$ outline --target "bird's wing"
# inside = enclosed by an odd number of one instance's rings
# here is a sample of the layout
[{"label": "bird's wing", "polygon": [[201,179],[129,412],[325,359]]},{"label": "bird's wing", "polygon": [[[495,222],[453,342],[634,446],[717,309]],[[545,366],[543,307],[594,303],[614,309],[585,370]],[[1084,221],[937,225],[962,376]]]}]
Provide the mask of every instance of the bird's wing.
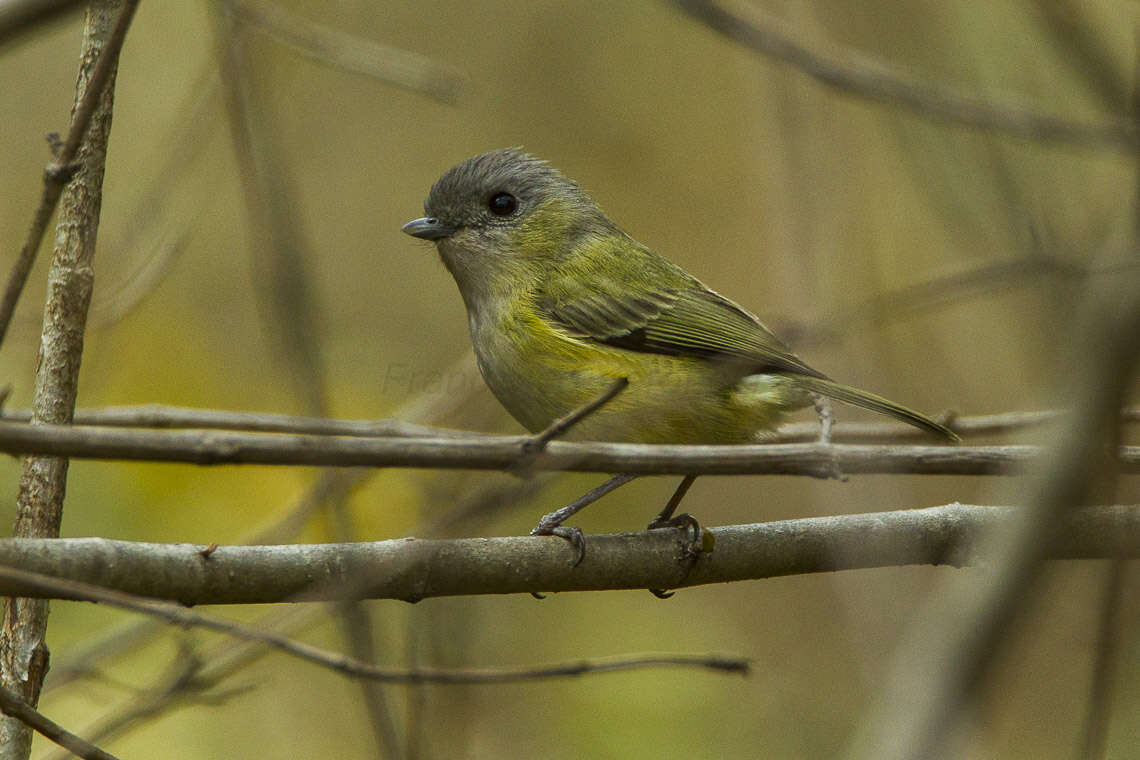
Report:
[{"label": "bird's wing", "polygon": [[[579,272],[572,288],[559,288],[556,283],[539,294],[537,305],[546,318],[572,335],[627,350],[735,362],[748,372],[787,372],[823,378],[822,374],[811,368],[796,356],[750,313],[728,299],[706,288],[695,280],[675,282],[673,287],[630,287],[625,283],[619,286],[608,280],[585,278]],[[580,294],[569,298],[568,292]]]}]

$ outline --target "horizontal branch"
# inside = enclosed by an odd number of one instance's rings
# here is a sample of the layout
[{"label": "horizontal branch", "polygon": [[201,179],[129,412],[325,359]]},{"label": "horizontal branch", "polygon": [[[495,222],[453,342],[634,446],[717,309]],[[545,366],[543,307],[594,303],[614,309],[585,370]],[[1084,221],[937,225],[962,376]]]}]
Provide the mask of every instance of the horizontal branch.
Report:
[{"label": "horizontal branch", "polygon": [[[395,419],[341,419],[293,415],[265,412],[236,411],[152,404],[144,404],[76,410],[73,420],[74,424],[83,426],[218,430],[360,437],[471,437],[475,434],[451,429],[418,424]],[[31,420],[31,409],[0,409],[0,421],[27,422]]]},{"label": "horizontal branch", "polygon": [[[982,435],[992,435],[1039,428],[1051,424],[1065,423],[1071,413],[1067,410],[1015,411],[981,415],[953,416],[945,420],[941,416],[937,419],[962,437]],[[914,440],[929,440],[929,433],[914,427],[895,422],[839,422],[834,426],[832,440],[847,442],[900,442]],[[819,422],[802,422],[788,424],[781,427],[776,437],[777,442],[815,441],[819,436]],[[1140,407],[1127,407],[1121,410],[1120,419],[1121,424],[1131,424],[1140,423]]]},{"label": "horizontal branch", "polygon": [[59,579],[21,569],[0,566],[0,581],[20,583],[51,592],[53,598],[66,598],[98,603],[147,615],[187,628],[194,627],[221,633],[240,640],[260,643],[290,655],[350,677],[394,683],[494,684],[561,678],[637,669],[667,667],[692,667],[724,672],[747,673],[750,665],[746,659],[730,655],[653,653],[592,658],[560,663],[486,668],[445,668],[427,667],[405,668],[380,666],[315,646],[271,630],[261,630],[234,622],[201,614],[178,605],[150,600],[134,595],[81,582]]},{"label": "horizontal branch", "polygon": [[[1012,518],[1013,509],[952,504],[933,508],[791,520],[708,529],[716,546],[690,562],[680,560],[685,536],[675,529],[587,537],[589,549],[583,563],[574,567],[575,552],[568,542],[547,536],[441,540],[399,539],[365,543],[263,546],[224,546],[208,552],[195,545],[143,543],[93,538],[51,539],[0,539],[0,565],[140,596],[197,604],[260,603],[358,598],[414,600],[437,596],[648,588],[671,588],[837,570],[918,564],[964,565],[972,561],[972,545],[979,534]],[[1071,514],[1051,559],[1140,558],[1140,506],[1087,507]],[[0,577],[0,596],[55,597],[54,587]]]},{"label": "horizontal branch", "polygon": [[[268,412],[235,411],[153,404],[76,409],[73,421],[76,425],[173,429],[191,429],[331,435],[357,437],[472,437],[477,434],[446,428],[416,424],[397,419],[339,419],[290,415]],[[1064,421],[1068,412],[1064,410],[1040,410],[979,415],[954,416],[939,420],[964,437],[968,435],[996,434],[1035,428]],[[833,429],[832,441],[851,442],[897,442],[917,439],[929,441],[929,433],[898,422],[837,422]],[[819,425],[818,421],[783,425],[773,438],[772,443],[811,442],[819,439]],[[32,418],[30,409],[4,409],[0,398],[0,421],[28,422]],[[1140,407],[1128,407],[1121,410],[1121,424],[1140,423]]]},{"label": "horizontal branch", "polygon": [[[777,444],[699,446],[552,442],[539,454],[533,453],[533,437],[479,435],[425,438],[369,439],[306,435],[275,435],[254,433],[136,430],[2,422],[0,426],[0,452],[17,455],[38,454],[83,459],[178,462],[202,465],[257,464],[356,467],[361,466],[485,470],[531,469],[536,470],[645,474],[776,474],[833,477],[845,474],[872,474],[1009,475],[1020,471],[1041,453],[1037,446],[921,446]],[[1121,447],[1118,456],[1122,472],[1140,473],[1140,447]]]}]

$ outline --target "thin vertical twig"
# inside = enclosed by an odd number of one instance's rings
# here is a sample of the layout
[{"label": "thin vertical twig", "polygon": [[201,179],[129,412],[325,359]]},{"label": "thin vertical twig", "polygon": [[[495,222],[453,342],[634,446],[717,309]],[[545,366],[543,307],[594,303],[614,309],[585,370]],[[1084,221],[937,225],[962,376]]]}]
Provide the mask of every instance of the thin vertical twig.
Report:
[{"label": "thin vertical twig", "polygon": [[[71,135],[57,157],[57,165],[72,177],[62,194],[56,241],[50,271],[33,400],[33,423],[65,424],[71,422],[75,404],[86,320],[93,286],[93,262],[101,205],[101,191],[111,121],[118,52],[137,3],[133,0],[99,0],[87,10]],[[49,658],[45,641],[48,607],[46,601],[14,598],[6,600],[0,639],[0,686],[12,690],[32,708],[37,704]],[[23,460],[13,535],[17,537],[58,537],[69,462],[65,457],[30,456]],[[31,734],[26,724],[6,716],[0,723],[0,759],[23,760],[30,755]],[[27,245],[38,248],[38,237],[33,233]]]}]

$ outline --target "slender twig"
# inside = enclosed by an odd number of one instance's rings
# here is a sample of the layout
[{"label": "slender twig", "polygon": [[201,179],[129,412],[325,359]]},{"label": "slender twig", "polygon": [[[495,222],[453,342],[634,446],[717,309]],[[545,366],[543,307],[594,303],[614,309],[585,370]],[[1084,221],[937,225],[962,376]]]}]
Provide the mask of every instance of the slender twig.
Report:
[{"label": "slender twig", "polygon": [[[349,467],[396,467],[489,470],[508,470],[529,457],[522,449],[529,437],[476,435],[471,437],[375,439],[251,433],[130,430],[77,426],[0,423],[0,453],[64,456],[81,459],[176,462],[204,465],[262,464]],[[845,474],[1007,475],[1020,473],[1042,453],[1038,447],[1025,445],[994,446],[761,444],[749,445],[669,445],[555,441],[528,465],[538,470],[644,474],[789,474],[831,478],[838,470]],[[1117,454],[1122,473],[1140,473],[1140,447],[1121,447]]]},{"label": "slender twig", "polygon": [[105,43],[101,41],[102,51],[92,70],[82,97],[76,105],[68,135],[44,173],[44,188],[27,237],[9,276],[0,305],[0,344],[2,344],[15,311],[17,304],[33,265],[44,234],[65,187],[74,175],[78,167],[73,164],[80,145],[107,85],[115,71],[121,48],[139,0],[124,0],[121,11]]},{"label": "slender twig", "polygon": [[[256,529],[238,544],[277,544],[290,542],[324,503],[341,497],[359,486],[375,474],[378,470],[357,469],[353,470],[324,470],[320,478],[270,524]],[[46,688],[60,687],[90,671],[101,661],[128,650],[163,629],[152,620],[136,621],[94,641],[81,652],[70,652],[67,661],[54,663]],[[397,416],[433,420],[448,416],[456,406],[465,403],[476,383],[464,382],[459,386],[464,392],[449,394],[428,394],[414,398],[396,409]],[[207,670],[216,674],[214,681],[202,675],[196,683],[207,681],[214,683],[258,658],[257,653],[238,656],[213,652],[207,658]],[[157,407],[160,425],[164,422],[172,424],[177,418],[193,427],[203,420],[197,413],[205,411],[208,418],[215,414],[210,411]],[[112,417],[127,424],[141,423],[141,419],[150,419],[151,407],[110,409]],[[446,371],[447,376],[460,376],[475,371],[473,359],[466,355]],[[278,616],[266,616],[259,628],[278,627]],[[308,607],[305,619],[325,615],[317,607]],[[297,615],[289,615],[288,625],[302,624]],[[534,478],[526,485],[536,485],[542,478]],[[189,414],[190,420],[181,418],[183,413]],[[134,416],[134,411],[140,412],[142,418]]]},{"label": "slender twig", "polygon": [[537,453],[543,450],[553,440],[562,436],[583,420],[597,411],[607,404],[622,392],[629,384],[629,379],[624,377],[617,380],[597,398],[566,414],[555,420],[543,430],[528,439],[524,444],[524,448],[529,452]]},{"label": "slender twig", "polygon": [[[231,698],[249,691],[253,687],[245,685],[221,691],[209,691],[216,685],[216,681],[209,679],[205,671],[212,661],[206,661],[187,640],[184,636],[172,661],[165,672],[154,686],[138,694],[128,702],[126,707],[97,721],[91,721],[84,732],[95,741],[106,742],[124,733],[128,727],[156,717],[177,705],[189,703],[217,706]],[[48,757],[48,760],[67,760],[61,755]]]},{"label": "slender twig", "polygon": [[[74,424],[97,427],[126,427],[168,429],[190,429],[286,433],[355,437],[435,437],[460,438],[481,437],[479,433],[412,423],[394,418],[370,420],[321,418],[262,412],[233,411],[150,404],[76,410]],[[1064,410],[1042,410],[951,417],[945,421],[956,433],[966,436],[1016,432],[1062,421],[1068,413]],[[832,439],[837,442],[892,442],[928,439],[929,434],[910,426],[892,422],[872,423],[835,422]],[[819,423],[786,423],[772,438],[772,442],[785,443],[818,440]],[[32,411],[25,409],[3,409],[0,396],[0,422],[29,422]],[[1122,409],[1120,420],[1122,424],[1140,423],[1140,406]]]},{"label": "slender twig", "polygon": [[824,85],[870,100],[902,105],[929,119],[1002,132],[1022,138],[1117,150],[1135,150],[1140,140],[1131,122],[1120,119],[1100,124],[1080,123],[1041,113],[1031,108],[985,100],[955,91],[933,87],[910,74],[852,50],[844,50],[834,46],[837,52],[829,56],[819,53],[780,30],[770,18],[763,21],[735,14],[709,0],[671,0],[683,11],[718,32],[758,53],[786,63]]},{"label": "slender twig", "polygon": [[[106,408],[75,411],[74,420],[75,424],[111,427],[134,427],[164,429],[189,429],[308,434],[356,437],[415,437],[419,436],[468,437],[472,433],[406,422],[396,419],[357,420],[288,415],[272,413],[232,411],[169,406],[155,404]],[[0,410],[0,421],[30,422],[31,411],[24,409]]]},{"label": "slender twig", "polygon": [[[99,662],[135,651],[152,637],[166,630],[153,620],[133,621],[85,641],[81,647],[69,650],[62,661],[54,661],[45,684],[45,691],[63,687],[94,672]],[[325,502],[342,497],[358,486],[373,471],[359,470],[324,470],[319,479],[292,504],[282,511],[282,515],[271,524],[253,531],[241,544],[278,544],[293,540],[312,516]]]},{"label": "slender twig", "polygon": [[297,52],[319,63],[352,73],[361,74],[418,93],[447,104],[456,104],[464,88],[464,80],[459,73],[428,58],[325,26],[299,16],[279,4],[242,2],[234,5],[235,16],[253,29],[267,35]]},{"label": "slender twig", "polygon": [[[987,415],[953,416],[941,421],[962,437],[1010,433],[1064,422],[1071,413],[1064,410],[1043,410],[1037,411],[996,413]],[[833,440],[845,442],[904,441],[925,439],[929,435],[913,427],[892,422],[872,423],[847,423],[837,422],[833,430]],[[782,443],[815,440],[818,436],[819,425],[815,423],[791,423],[783,426],[773,439]],[[1121,424],[1134,424],[1140,421],[1140,407],[1127,407],[1121,411],[1120,420]]]},{"label": "slender twig", "polygon": [[115,756],[108,753],[91,743],[68,731],[33,708],[14,693],[4,688],[0,688],[0,712],[19,720],[48,739],[78,756],[90,760],[116,760]]},{"label": "slender twig", "polygon": [[[1087,267],[1080,267],[1062,259],[1035,251],[1029,255],[986,263],[924,281],[917,282],[882,292],[807,324],[793,322],[781,325],[778,319],[767,320],[779,325],[778,333],[797,349],[837,341],[842,334],[850,334],[862,324],[888,316],[893,322],[944,307],[961,307],[964,301],[1003,288],[1007,289],[1014,283],[1038,284],[1046,276],[1062,277],[1069,281],[1077,281],[1095,273]],[[1115,268],[1140,266],[1139,262],[1128,262]]]},{"label": "slender twig", "polygon": [[[839,570],[917,564],[966,564],[974,561],[974,541],[1016,519],[1015,509],[952,504],[939,507],[707,528],[715,540],[715,551],[704,553],[694,565],[676,563],[677,546],[688,538],[684,531],[659,530],[588,537],[590,552],[577,569],[570,564],[575,553],[568,542],[530,536],[433,540],[406,538],[348,544],[220,546],[205,558],[197,545],[131,542],[94,538],[40,539],[0,539],[0,566],[81,582],[142,597],[170,599],[187,604],[241,604],[362,598],[414,600],[440,596],[621,589],[670,588]],[[1061,542],[1048,548],[1050,559],[1075,559],[1140,556],[1140,509],[1132,505],[1079,509],[1066,518]],[[58,587],[38,585],[22,575],[0,575],[0,595],[59,596]]]},{"label": "slender twig", "polygon": [[425,668],[407,669],[381,667],[313,646],[274,632],[255,630],[243,625],[206,616],[181,606],[151,601],[137,596],[84,583],[69,581],[10,567],[0,567],[0,577],[7,583],[17,582],[57,597],[99,603],[155,617],[176,625],[197,627],[245,640],[256,641],[293,656],[347,676],[395,683],[484,684],[525,681],[599,673],[631,668],[679,665],[734,672],[747,672],[747,662],[741,658],[709,655],[639,655],[538,666],[476,669]]}]

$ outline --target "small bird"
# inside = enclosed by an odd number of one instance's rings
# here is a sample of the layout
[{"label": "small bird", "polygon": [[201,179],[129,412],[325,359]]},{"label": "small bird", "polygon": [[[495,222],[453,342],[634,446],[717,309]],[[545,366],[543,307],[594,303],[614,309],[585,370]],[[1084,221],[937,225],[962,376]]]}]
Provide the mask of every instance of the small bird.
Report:
[{"label": "small bird", "polygon": [[[802,361],[751,313],[623,232],[577,184],[535,157],[510,147],[477,155],[448,170],[431,188],[423,216],[402,226],[404,233],[434,242],[465,303],[473,347],[481,374],[498,400],[526,429],[537,433],[562,416],[591,402],[624,378],[629,384],[619,395],[572,427],[567,437],[587,440],[687,444],[757,443],[773,433],[787,413],[809,406],[817,395],[883,413],[954,442],[955,432],[922,414],[868,392],[834,382]],[[565,509],[544,517],[534,532],[580,539],[580,532],[561,526]],[[688,515],[674,517],[668,506],[650,526],[696,523]]]}]

